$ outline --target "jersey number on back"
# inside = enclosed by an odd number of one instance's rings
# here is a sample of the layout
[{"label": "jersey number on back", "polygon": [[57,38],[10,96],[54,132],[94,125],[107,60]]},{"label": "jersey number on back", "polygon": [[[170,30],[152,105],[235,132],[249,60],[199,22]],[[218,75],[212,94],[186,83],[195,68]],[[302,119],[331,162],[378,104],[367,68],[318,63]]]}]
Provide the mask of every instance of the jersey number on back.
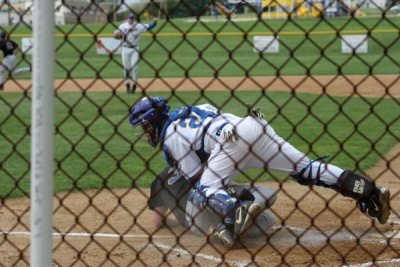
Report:
[{"label": "jersey number on back", "polygon": [[202,124],[202,123],[205,119],[198,116],[197,114],[193,113],[192,114],[194,115],[191,115],[188,117],[184,119],[182,119],[179,125],[182,127],[186,127],[189,125],[190,128],[199,128]]}]

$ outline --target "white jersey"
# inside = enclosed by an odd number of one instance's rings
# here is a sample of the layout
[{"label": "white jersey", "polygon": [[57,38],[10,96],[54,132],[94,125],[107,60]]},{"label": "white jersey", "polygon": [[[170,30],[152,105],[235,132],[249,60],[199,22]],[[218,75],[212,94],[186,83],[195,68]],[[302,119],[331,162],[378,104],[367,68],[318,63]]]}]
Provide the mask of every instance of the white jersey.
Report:
[{"label": "white jersey", "polygon": [[138,48],[140,37],[142,33],[147,31],[149,25],[140,23],[136,23],[130,24],[128,22],[124,22],[126,23],[121,24],[117,30],[114,32],[122,32],[124,35],[123,44],[122,42],[123,47],[125,45],[134,47]]},{"label": "white jersey", "polygon": [[[220,115],[218,109],[208,104],[196,106],[197,109],[192,111],[189,116],[188,116],[183,119],[174,120],[168,127],[165,134],[163,146],[164,152],[171,156],[173,161],[178,164],[178,167],[182,174],[188,179],[192,177],[201,169],[202,157],[208,157],[215,146],[224,142],[218,135],[218,130],[228,123],[235,124],[240,120],[240,118],[232,114],[225,113]],[[210,112],[214,113],[217,116],[210,116]]]},{"label": "white jersey", "polygon": [[[268,122],[259,118],[249,117],[241,118],[229,113],[216,113],[215,111],[209,112],[210,106],[199,106],[188,108],[181,108],[171,113],[170,117],[172,121],[166,130],[163,146],[164,157],[172,162],[187,179],[191,178],[204,167],[199,183],[204,188],[207,197],[213,194],[227,194],[225,188],[233,179],[238,172],[251,168],[258,168],[284,172],[290,174],[295,174],[303,172],[303,176],[310,180],[314,179],[310,183],[329,185],[335,185],[343,170],[333,165],[310,160],[305,154],[299,151],[282,138],[278,136]],[[220,135],[227,124],[233,125],[239,139],[234,142],[227,142]],[[202,163],[207,159],[207,164]]]}]

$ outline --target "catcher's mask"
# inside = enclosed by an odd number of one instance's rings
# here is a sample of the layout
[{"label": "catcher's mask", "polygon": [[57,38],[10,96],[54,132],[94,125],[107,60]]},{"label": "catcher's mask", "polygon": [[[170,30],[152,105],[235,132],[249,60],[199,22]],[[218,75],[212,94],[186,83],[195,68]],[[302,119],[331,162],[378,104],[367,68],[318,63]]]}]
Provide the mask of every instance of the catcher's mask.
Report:
[{"label": "catcher's mask", "polygon": [[138,129],[139,135],[140,137],[147,136],[147,141],[151,147],[155,148],[159,141],[160,137],[160,133],[163,125],[165,121],[168,117],[168,112],[170,108],[167,99],[158,97],[153,97],[149,98],[145,97],[133,106],[130,113],[129,120],[130,124],[136,129]]}]

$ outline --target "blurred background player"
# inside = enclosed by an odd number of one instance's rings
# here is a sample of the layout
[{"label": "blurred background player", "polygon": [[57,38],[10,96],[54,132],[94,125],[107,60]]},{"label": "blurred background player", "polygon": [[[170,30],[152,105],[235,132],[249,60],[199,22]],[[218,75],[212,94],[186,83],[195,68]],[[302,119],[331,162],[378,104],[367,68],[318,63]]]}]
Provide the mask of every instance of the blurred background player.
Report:
[{"label": "blurred background player", "polygon": [[7,69],[11,74],[13,76],[24,73],[31,72],[31,67],[16,68],[16,54],[20,50],[17,44],[13,40],[9,39],[7,33],[4,31],[0,31],[0,49],[3,53],[3,58],[0,62],[0,91],[4,89],[4,82],[5,84],[4,73]]},{"label": "blurred background player", "polygon": [[[138,73],[138,66],[140,57],[139,52],[139,41],[142,33],[150,30],[154,28],[157,24],[157,18],[153,18],[153,22],[150,24],[144,24],[137,22],[134,14],[130,13],[128,16],[127,21],[119,26],[117,30],[115,30],[114,34],[114,38],[122,40],[122,51],[121,49],[122,62],[124,69],[124,76],[126,87],[127,93],[135,93],[137,87]],[[130,84],[130,80],[132,80],[132,85]],[[129,76],[131,71],[131,77]]]}]

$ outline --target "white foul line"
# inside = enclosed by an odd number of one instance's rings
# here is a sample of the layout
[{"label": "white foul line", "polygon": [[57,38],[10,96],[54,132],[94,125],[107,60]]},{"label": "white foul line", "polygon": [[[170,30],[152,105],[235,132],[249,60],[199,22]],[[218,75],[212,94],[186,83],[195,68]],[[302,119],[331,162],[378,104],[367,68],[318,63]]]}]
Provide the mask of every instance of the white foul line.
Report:
[{"label": "white foul line", "polygon": [[365,267],[374,266],[382,264],[388,264],[393,265],[397,263],[400,263],[400,258],[395,258],[397,259],[386,260],[382,260],[371,262],[364,263],[360,264],[350,265],[345,265],[341,267]]},{"label": "white foul line", "polygon": [[[67,233],[60,233],[54,232],[56,233],[51,234],[56,237],[87,237],[96,238],[94,237],[103,238],[117,238],[121,239],[128,238],[149,238],[147,239],[154,238],[171,238],[171,235],[156,235],[152,236],[141,234],[134,234],[136,235],[128,234],[117,234],[97,233],[91,234],[93,233],[73,233],[75,232]],[[161,249],[166,250],[174,251],[182,254],[183,255],[188,255],[197,257],[201,258],[218,263],[223,263],[223,259],[213,256],[201,253],[194,254],[188,250],[180,248],[175,248],[171,246],[158,243],[153,243],[152,245]],[[5,231],[0,231],[0,235],[5,236],[29,236],[32,234],[29,232],[17,231],[13,232]],[[229,264],[233,266],[239,267],[243,267],[248,265],[249,263],[246,262],[234,261],[229,260]]]},{"label": "white foul line", "polygon": [[[175,251],[184,255],[188,255],[202,258],[208,260],[218,263],[223,263],[224,261],[220,258],[205,254],[199,253],[194,254],[187,250],[179,248],[173,248],[170,246],[157,243],[153,243],[153,245],[162,249]],[[234,266],[241,267],[247,266],[250,263],[244,262],[234,261],[228,260],[229,264]]]},{"label": "white foul line", "polygon": [[[115,234],[97,233],[91,234],[93,233],[73,233],[75,232],[68,233],[56,232],[51,234],[56,237],[90,237],[95,238],[93,237],[106,238],[117,238],[121,239],[126,238],[150,238],[150,236],[149,235],[139,234],[135,235],[125,234]],[[0,235],[7,236],[7,235],[12,236],[30,236],[31,232],[22,232],[14,231],[16,232],[2,231],[4,232],[0,232]],[[171,235],[153,235],[155,236],[151,236],[151,238],[171,238]]]},{"label": "white foul line", "polygon": [[[70,237],[111,238],[117,238],[121,239],[128,238],[146,238],[148,239],[171,238],[171,235],[157,235],[151,236],[143,234],[118,234],[96,233],[68,233],[57,232],[52,234],[53,236],[58,237]],[[152,245],[161,249],[173,251],[186,255],[198,257],[207,260],[212,261],[216,263],[223,263],[223,259],[213,256],[205,254],[199,253],[194,254],[188,250],[180,248],[175,248],[169,245],[158,243],[153,243]],[[400,263],[400,258],[383,260],[376,261],[359,264],[342,266],[345,267],[367,267],[375,265],[384,264],[388,264],[392,265],[395,264]],[[30,236],[30,232],[17,231],[13,232],[5,231],[0,231],[0,235],[7,236]],[[300,232],[311,231],[320,232],[313,230],[307,230],[302,228],[286,226],[275,226],[274,229],[276,230],[286,228],[296,232]],[[400,239],[400,234],[397,230],[393,232],[387,232],[383,233],[387,238],[396,239]],[[251,262],[232,261],[228,263],[234,266],[239,267],[247,266]],[[382,237],[382,234],[370,234],[371,237]],[[357,237],[351,236],[353,238]]]}]

